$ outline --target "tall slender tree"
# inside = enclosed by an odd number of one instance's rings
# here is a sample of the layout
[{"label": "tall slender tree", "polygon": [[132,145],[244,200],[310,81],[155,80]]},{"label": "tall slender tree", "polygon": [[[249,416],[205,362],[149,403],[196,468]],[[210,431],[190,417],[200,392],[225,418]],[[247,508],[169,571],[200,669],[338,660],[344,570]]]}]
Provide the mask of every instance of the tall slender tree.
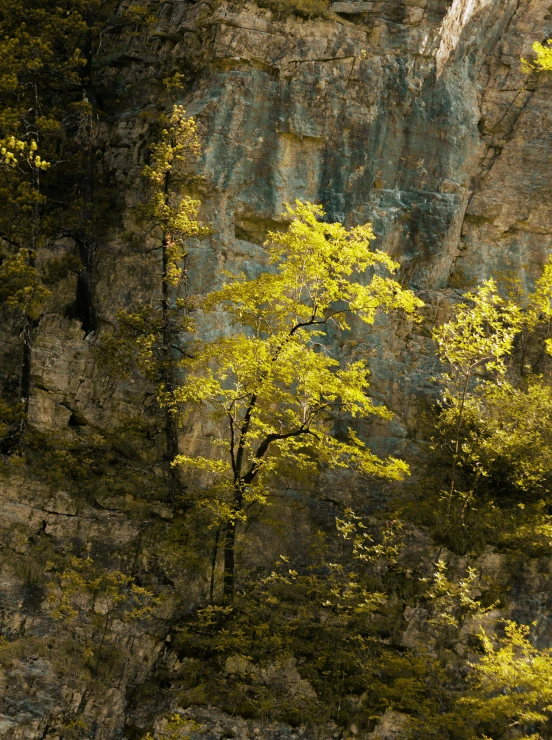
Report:
[{"label": "tall slender tree", "polygon": [[189,301],[186,292],[186,257],[188,239],[206,237],[211,231],[198,222],[200,202],[189,195],[182,195],[182,190],[196,179],[197,158],[200,152],[196,121],[186,116],[183,106],[174,106],[162,130],[160,140],[152,145],[150,162],[141,173],[147,184],[147,199],[134,210],[139,229],[129,235],[129,241],[136,251],[152,260],[158,278],[158,293],[151,302],[120,311],[118,315],[120,333],[112,338],[111,348],[115,354],[137,350],[138,365],[148,379],[155,384],[159,401],[163,407],[166,459],[170,498],[175,501],[181,491],[179,470],[171,464],[178,454],[179,420],[178,410],[164,400],[173,398],[178,385],[177,375],[179,362],[185,350],[182,344],[183,336],[192,330]]}]

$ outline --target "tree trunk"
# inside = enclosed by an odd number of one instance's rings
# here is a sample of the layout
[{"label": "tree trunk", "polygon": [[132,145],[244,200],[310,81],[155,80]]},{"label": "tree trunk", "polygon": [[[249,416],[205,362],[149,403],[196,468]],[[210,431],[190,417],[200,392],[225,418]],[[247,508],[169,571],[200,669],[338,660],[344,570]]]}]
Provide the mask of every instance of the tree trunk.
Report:
[{"label": "tree trunk", "polygon": [[180,475],[178,469],[172,466],[172,462],[178,454],[178,425],[174,413],[173,415],[168,408],[165,412],[165,430],[168,480],[169,494],[171,501],[175,502],[181,489]]},{"label": "tree trunk", "polygon": [[235,552],[236,530],[236,520],[234,519],[226,523],[224,534],[224,567],[223,590],[224,601],[232,601],[234,595],[235,581]]},{"label": "tree trunk", "polygon": [[224,531],[224,562],[223,595],[225,601],[232,601],[234,595],[235,585],[235,561],[237,516],[242,509],[243,499],[243,479],[238,476],[234,483],[234,502],[233,511],[234,517],[226,525]]},{"label": "tree trunk", "polygon": [[215,576],[216,564],[218,552],[220,535],[220,529],[217,529],[215,539],[211,564],[210,591],[210,604],[213,606],[214,602]]},{"label": "tree trunk", "polygon": [[[22,332],[23,342],[23,349],[20,382],[20,399],[22,403],[22,418],[17,431],[12,440],[12,446],[16,446],[22,438],[27,427],[29,404],[31,392],[32,350],[33,330],[38,324],[38,320],[34,320],[24,311],[23,318],[23,328]],[[36,262],[36,252],[38,240],[38,233],[40,214],[36,201],[32,209],[32,224],[31,249],[28,264],[29,268],[35,268]],[[40,180],[38,170],[32,170],[33,189],[35,193],[40,194]]]},{"label": "tree trunk", "polygon": [[34,327],[34,323],[26,313],[23,318],[24,324],[22,333],[23,339],[23,350],[21,374],[20,387],[20,396],[23,406],[23,412],[24,424],[26,421],[28,412],[31,389],[32,350],[32,331]]}]

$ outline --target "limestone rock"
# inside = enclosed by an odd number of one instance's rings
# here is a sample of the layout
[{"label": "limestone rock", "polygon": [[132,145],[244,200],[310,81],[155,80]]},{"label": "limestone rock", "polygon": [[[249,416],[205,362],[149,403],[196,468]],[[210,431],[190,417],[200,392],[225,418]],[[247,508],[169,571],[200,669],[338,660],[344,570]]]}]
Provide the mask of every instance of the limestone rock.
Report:
[{"label": "limestone rock", "polygon": [[379,721],[376,729],[369,736],[370,740],[399,740],[404,736],[408,723],[408,719],[407,715],[401,713],[393,710],[386,710]]},{"label": "limestone rock", "polygon": [[373,10],[375,6],[375,2],[336,2],[331,4],[331,10],[336,13],[355,14],[365,13]]}]

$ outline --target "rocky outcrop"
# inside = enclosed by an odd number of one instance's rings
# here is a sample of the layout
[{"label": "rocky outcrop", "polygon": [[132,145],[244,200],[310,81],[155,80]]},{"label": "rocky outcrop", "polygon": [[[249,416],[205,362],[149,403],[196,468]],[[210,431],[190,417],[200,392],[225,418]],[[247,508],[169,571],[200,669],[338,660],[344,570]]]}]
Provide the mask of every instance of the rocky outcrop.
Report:
[{"label": "rocky outcrop", "polygon": [[[349,225],[372,221],[380,247],[401,261],[400,279],[421,293],[432,321],[444,312],[450,296],[494,274],[512,274],[529,285],[552,248],[552,108],[549,77],[531,77],[521,72],[520,57],[530,55],[530,45],[552,35],[549,0],[383,0],[335,2],[325,17],[308,19],[290,15],[280,18],[250,2],[166,0],[156,9],[156,20],[143,34],[117,28],[105,34],[97,74],[104,106],[98,164],[102,183],[114,194],[106,224],[108,236],[98,255],[94,293],[100,327],[110,324],[118,307],[154,291],[153,279],[141,263],[123,256],[120,237],[130,207],[141,199],[139,176],[156,113],[168,102],[161,80],[179,71],[185,84],[176,97],[199,122],[203,143],[202,219],[212,225],[214,236],[190,246],[190,289],[203,294],[219,284],[224,268],[254,274],[262,268],[265,233],[280,222],[283,204],[298,197],[322,203],[331,218]],[[117,499],[77,506],[67,492],[48,490],[19,470],[3,487],[1,523],[4,547],[2,622],[4,633],[42,643],[56,627],[44,612],[42,586],[20,565],[33,547],[70,549],[72,542],[93,542],[99,551],[131,550],[151,521],[130,519]],[[138,383],[108,380],[94,353],[94,335],[86,335],[77,321],[64,317],[62,295],[58,312],[43,318],[38,329],[33,355],[30,421],[34,428],[46,434],[63,434],[69,424],[105,434],[144,399]],[[89,737],[106,740],[123,736],[132,689],[145,680],[165,646],[166,628],[160,627],[154,636],[137,631],[129,662],[137,663],[99,704],[63,684],[39,647],[33,660],[18,658],[5,676],[1,674],[0,738],[59,738],[62,714],[70,706],[83,707]],[[371,362],[374,394],[396,411],[396,419],[384,429],[363,428],[377,449],[409,454],[418,404],[433,393],[431,376],[434,360],[428,334],[382,321],[371,334],[357,336]],[[227,719],[214,710],[197,717],[214,728],[210,736],[260,737],[255,725]],[[274,727],[262,737],[299,737],[288,728]],[[388,737],[401,717],[388,717],[389,733],[373,737]],[[131,725],[143,729],[136,705]],[[545,591],[546,577],[540,582],[527,588]]]}]

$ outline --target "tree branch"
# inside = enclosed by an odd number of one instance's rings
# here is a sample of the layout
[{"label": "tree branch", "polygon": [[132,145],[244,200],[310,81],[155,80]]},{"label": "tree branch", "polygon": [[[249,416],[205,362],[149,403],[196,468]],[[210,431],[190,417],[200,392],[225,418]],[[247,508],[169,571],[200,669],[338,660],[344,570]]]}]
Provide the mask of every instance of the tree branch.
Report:
[{"label": "tree branch", "polygon": [[254,458],[249,470],[242,478],[244,485],[248,485],[252,483],[258,472],[259,468],[258,463],[263,459],[271,444],[276,441],[304,435],[309,435],[313,436],[317,439],[319,439],[318,435],[307,427],[301,427],[300,429],[290,432],[282,434],[270,434],[261,442],[254,455]]},{"label": "tree branch", "polygon": [[235,476],[237,473],[235,452],[235,436],[234,427],[235,423],[233,418],[230,412],[227,414],[230,424],[230,434],[231,438],[230,449],[232,469]]}]

